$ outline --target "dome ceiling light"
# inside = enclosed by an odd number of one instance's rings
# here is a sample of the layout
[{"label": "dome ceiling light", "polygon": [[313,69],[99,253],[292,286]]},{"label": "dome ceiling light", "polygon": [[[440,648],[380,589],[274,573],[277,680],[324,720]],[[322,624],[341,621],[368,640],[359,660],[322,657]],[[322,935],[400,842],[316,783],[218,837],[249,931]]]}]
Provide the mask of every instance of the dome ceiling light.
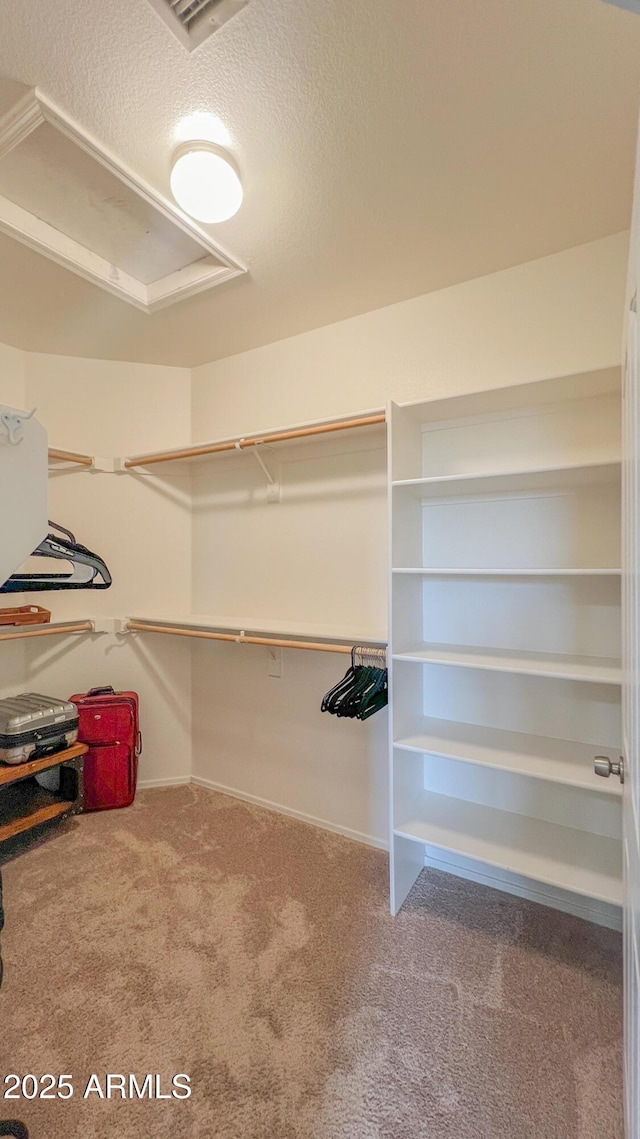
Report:
[{"label": "dome ceiling light", "polygon": [[170,181],[171,191],[177,203],[190,217],[207,224],[222,222],[234,216],[242,204],[243,190],[236,164],[229,152],[212,142],[203,140],[195,140],[183,143],[173,154]]}]

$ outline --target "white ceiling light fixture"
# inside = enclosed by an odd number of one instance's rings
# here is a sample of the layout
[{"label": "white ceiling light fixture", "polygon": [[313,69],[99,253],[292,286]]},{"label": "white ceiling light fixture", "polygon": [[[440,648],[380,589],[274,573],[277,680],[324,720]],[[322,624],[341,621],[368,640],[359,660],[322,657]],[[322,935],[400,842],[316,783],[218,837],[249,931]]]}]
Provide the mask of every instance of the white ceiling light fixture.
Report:
[{"label": "white ceiling light fixture", "polygon": [[243,190],[238,170],[232,156],[221,147],[209,141],[199,140],[184,143],[174,152],[170,179],[171,191],[178,205],[191,217],[201,222],[211,224],[227,220],[236,214],[242,204]]}]

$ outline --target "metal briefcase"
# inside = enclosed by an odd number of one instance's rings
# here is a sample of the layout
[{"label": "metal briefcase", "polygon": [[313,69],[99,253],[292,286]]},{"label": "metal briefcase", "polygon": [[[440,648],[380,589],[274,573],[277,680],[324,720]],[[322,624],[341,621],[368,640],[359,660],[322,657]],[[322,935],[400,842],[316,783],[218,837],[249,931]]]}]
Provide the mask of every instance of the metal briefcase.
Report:
[{"label": "metal briefcase", "polygon": [[26,693],[0,700],[0,763],[19,764],[28,760],[55,753],[74,744],[78,736],[78,710],[72,702],[53,697],[34,693]]}]

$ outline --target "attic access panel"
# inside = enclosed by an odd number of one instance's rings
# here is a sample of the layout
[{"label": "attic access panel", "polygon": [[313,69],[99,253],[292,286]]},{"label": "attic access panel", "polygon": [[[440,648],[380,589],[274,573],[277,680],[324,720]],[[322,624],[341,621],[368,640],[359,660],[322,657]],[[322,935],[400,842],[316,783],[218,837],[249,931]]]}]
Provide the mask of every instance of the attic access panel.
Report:
[{"label": "attic access panel", "polygon": [[150,0],[151,4],[182,45],[190,52],[200,45],[245,7],[249,0]]},{"label": "attic access panel", "polygon": [[149,313],[229,279],[247,271],[199,226],[118,161],[35,89],[17,103],[0,121],[0,230],[140,309]]}]

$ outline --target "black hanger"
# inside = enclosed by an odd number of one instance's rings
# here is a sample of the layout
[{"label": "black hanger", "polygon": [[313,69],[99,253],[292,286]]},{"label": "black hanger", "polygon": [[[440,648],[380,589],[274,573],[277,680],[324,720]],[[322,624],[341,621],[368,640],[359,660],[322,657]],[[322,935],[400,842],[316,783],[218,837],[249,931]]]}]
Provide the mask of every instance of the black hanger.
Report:
[{"label": "black hanger", "polygon": [[358,719],[365,720],[382,708],[388,704],[388,682],[386,670],[376,670],[381,673],[372,690],[365,697],[358,712]]},{"label": "black hanger", "polygon": [[321,711],[336,714],[341,701],[346,695],[355,681],[357,675],[355,667],[355,647],[351,653],[351,665],[344,677],[326,694],[321,703]]},{"label": "black hanger", "polygon": [[0,588],[0,593],[7,593],[72,589],[107,589],[113,583],[108,569],[102,558],[77,542],[73,534],[63,527],[49,520],[49,526],[57,533],[49,533],[33,552],[32,556],[52,558],[72,564],[72,573],[14,573]]},{"label": "black hanger", "polygon": [[344,677],[326,694],[321,703],[321,710],[335,715],[340,718],[357,718],[363,720],[368,718],[387,704],[388,696],[387,670],[374,664],[355,664],[357,654],[366,660],[370,650],[358,649],[354,647],[351,654],[351,665]]},{"label": "black hanger", "polygon": [[371,682],[371,670],[369,666],[358,665],[356,668],[356,677],[354,682],[338,712],[337,715],[352,718],[356,718],[362,697],[367,690]]}]

